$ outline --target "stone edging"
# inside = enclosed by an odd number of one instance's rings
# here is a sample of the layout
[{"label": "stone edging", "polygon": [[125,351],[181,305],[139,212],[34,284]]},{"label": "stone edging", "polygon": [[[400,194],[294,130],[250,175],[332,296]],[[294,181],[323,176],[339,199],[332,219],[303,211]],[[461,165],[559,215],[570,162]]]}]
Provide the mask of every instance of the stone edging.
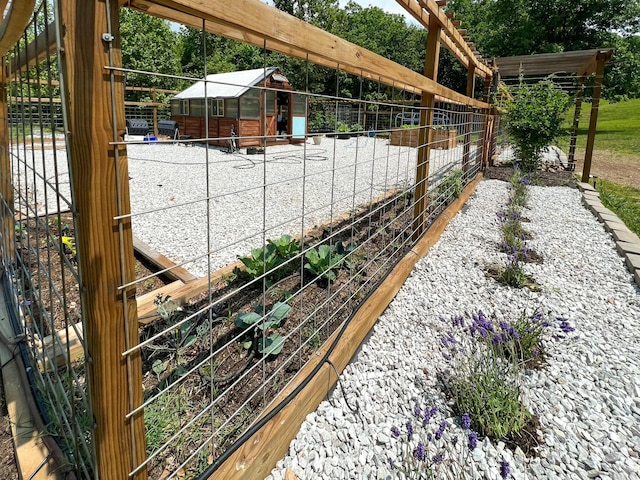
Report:
[{"label": "stone edging", "polygon": [[624,258],[628,269],[634,277],[636,283],[640,288],[640,238],[633,232],[610,210],[603,205],[600,199],[599,194],[594,187],[587,183],[578,183],[578,187],[582,194],[582,202],[604,225],[605,230],[611,233],[614,239],[618,253]]}]

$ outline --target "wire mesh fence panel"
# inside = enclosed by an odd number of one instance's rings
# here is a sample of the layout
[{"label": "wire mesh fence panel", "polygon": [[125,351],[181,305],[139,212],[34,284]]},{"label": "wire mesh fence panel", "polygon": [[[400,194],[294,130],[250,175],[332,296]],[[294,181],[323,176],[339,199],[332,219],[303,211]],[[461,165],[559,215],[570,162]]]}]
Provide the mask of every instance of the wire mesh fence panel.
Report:
[{"label": "wire mesh fence panel", "polygon": [[7,283],[15,303],[9,303],[15,334],[25,336],[24,349],[32,390],[37,400],[48,434],[52,435],[66,457],[64,465],[72,465],[83,478],[92,478],[95,465],[95,458],[92,441],[93,418],[88,397],[85,357],[71,352],[71,345],[82,354],[84,348],[80,294],[81,282],[76,260],[75,212],[66,159],[64,108],[60,100],[56,46],[48,47],[38,58],[30,46],[35,38],[50,37],[58,26],[52,2],[39,2],[21,39],[7,55],[9,75],[6,79],[8,117],[3,124],[9,129],[7,151],[10,161],[11,194],[4,196],[3,223],[14,225],[13,231],[6,231],[4,263],[13,281]]},{"label": "wire mesh fence panel", "polygon": [[[284,392],[300,381],[301,371],[340,329],[414,245],[417,231],[423,232],[462,191],[483,166],[492,119],[478,108],[442,100],[427,110],[415,93],[334,70],[335,92],[314,93],[302,74],[270,67],[271,51],[261,49],[254,69],[213,75],[196,78],[163,74],[165,103],[146,102],[149,91],[138,88],[145,101],[129,101],[117,79],[130,75],[149,84],[158,73],[135,70],[112,63],[104,68],[112,103],[102,109],[113,113],[114,131],[109,133],[115,177],[124,179],[130,193],[109,218],[112,229],[131,222],[136,280],[119,279],[118,291],[128,302],[131,289],[136,290],[137,332],[117,354],[128,367],[127,420],[144,415],[146,458],[130,466],[130,477],[147,470],[149,478],[195,478],[219,464]],[[50,4],[42,1],[24,37],[11,54],[13,76],[7,79],[12,201],[5,195],[3,221],[16,221],[5,249],[5,263],[12,269],[18,331],[25,332],[36,387],[50,431],[57,436],[70,464],[86,479],[95,476],[94,417],[88,395],[88,353],[82,321],[82,276],[77,262],[78,224],[73,168],[80,160],[69,153],[68,122],[55,45],[40,59],[28,58],[30,40],[59,24]],[[104,262],[123,264],[132,259],[124,233],[120,235],[118,256]],[[133,400],[140,375],[144,396],[140,403]],[[202,66],[209,65],[207,40],[202,45]],[[116,123],[120,111],[128,127]],[[304,72],[311,64],[303,61],[297,66]],[[429,167],[421,178],[420,161]],[[163,121],[161,135],[151,135]],[[143,368],[132,371],[139,357]],[[346,95],[344,84],[358,95]]]},{"label": "wire mesh fence panel", "polygon": [[[151,143],[137,140],[126,142],[131,193],[131,216],[134,236],[174,264],[168,270],[184,269],[199,278],[175,283],[139,302],[140,344],[122,354],[142,354],[145,400],[130,412],[130,417],[144,410],[148,458],[134,471],[147,468],[151,477],[198,476],[230,451],[322,345],[340,328],[394,266],[413,246],[416,173],[418,149],[430,149],[429,205],[423,226],[428,226],[461,191],[480,168],[486,116],[443,101],[432,113],[433,122],[425,127],[419,125],[424,110],[407,101],[351,99],[339,96],[339,79],[334,96],[307,93],[308,85],[290,85],[286,72],[268,66],[266,51],[263,69],[208,76],[206,81],[191,78],[188,86],[171,100],[171,119],[179,126],[181,139]],[[429,133],[426,141],[419,143],[420,128]],[[396,88],[395,99],[406,95]]]}]

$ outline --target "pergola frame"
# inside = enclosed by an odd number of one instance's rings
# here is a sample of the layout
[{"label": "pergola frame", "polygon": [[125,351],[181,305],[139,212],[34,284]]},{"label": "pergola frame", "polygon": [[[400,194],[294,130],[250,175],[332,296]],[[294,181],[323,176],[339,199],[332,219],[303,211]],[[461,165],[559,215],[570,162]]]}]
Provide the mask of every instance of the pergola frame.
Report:
[{"label": "pergola frame", "polygon": [[556,73],[569,73],[574,75],[578,78],[579,86],[576,96],[568,160],[570,170],[575,170],[575,150],[585,83],[591,74],[595,74],[592,99],[592,104],[582,176],[582,182],[588,182],[591,168],[599,107],[605,66],[613,54],[613,49],[598,49],[508,57],[496,58],[495,63],[502,78],[509,77],[540,75],[550,75]]}]

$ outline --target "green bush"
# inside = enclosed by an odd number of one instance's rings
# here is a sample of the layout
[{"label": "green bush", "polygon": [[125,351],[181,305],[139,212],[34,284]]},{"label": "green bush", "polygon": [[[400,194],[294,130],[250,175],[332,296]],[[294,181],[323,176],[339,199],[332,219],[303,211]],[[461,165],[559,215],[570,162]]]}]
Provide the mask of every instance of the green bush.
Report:
[{"label": "green bush", "polygon": [[562,126],[565,112],[569,105],[569,98],[567,94],[558,89],[550,78],[533,85],[529,85],[521,82],[516,89],[512,100],[506,101],[506,116],[508,133],[515,146],[516,156],[521,169],[527,172],[535,171],[541,163],[541,155],[543,148],[549,145],[564,132]]}]

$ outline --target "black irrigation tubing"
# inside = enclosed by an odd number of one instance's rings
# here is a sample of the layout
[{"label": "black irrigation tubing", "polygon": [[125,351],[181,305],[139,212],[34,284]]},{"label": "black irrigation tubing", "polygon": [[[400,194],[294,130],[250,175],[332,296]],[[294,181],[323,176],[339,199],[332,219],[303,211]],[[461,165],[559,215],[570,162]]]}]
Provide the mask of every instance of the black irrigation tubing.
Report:
[{"label": "black irrigation tubing", "polygon": [[[333,365],[329,358],[359,309],[352,312],[341,328],[338,334],[321,360],[310,373],[293,391],[256,423],[252,426],[203,472],[197,478],[197,480],[206,480],[219,469],[222,464],[268,422],[293,400],[309,383],[326,363]],[[376,291],[403,257],[395,261],[380,280],[374,284],[374,288],[366,295],[360,305],[363,305]]]}]

